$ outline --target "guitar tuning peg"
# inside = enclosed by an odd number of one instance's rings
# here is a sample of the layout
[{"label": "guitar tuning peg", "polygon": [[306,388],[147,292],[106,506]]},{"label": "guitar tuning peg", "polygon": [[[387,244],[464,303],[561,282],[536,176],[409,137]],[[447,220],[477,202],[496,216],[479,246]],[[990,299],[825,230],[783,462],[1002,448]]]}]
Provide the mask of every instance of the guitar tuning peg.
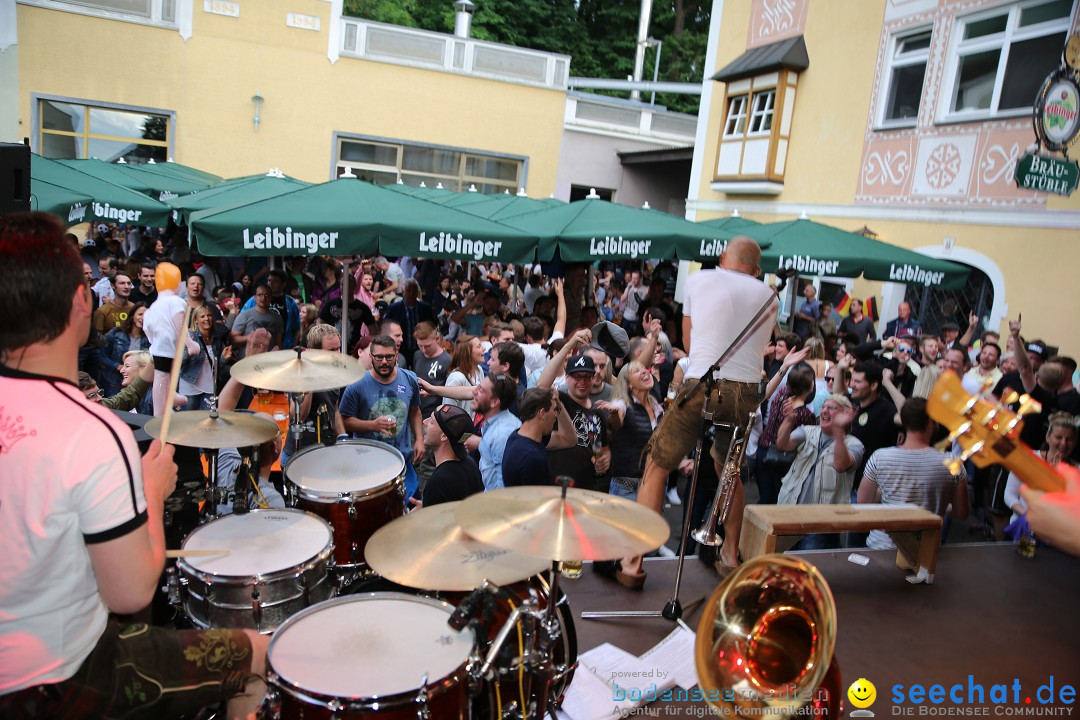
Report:
[{"label": "guitar tuning peg", "polygon": [[1026,415],[1035,413],[1036,414],[1042,412],[1042,406],[1040,402],[1032,398],[1027,393],[1019,397],[1020,408],[1018,409],[1017,414],[1022,417]]},{"label": "guitar tuning peg", "polygon": [[978,441],[963,452],[959,458],[960,462],[966,461],[984,448],[985,444],[983,441]]},{"label": "guitar tuning peg", "polygon": [[1019,396],[1017,392],[1010,388],[1005,392],[1000,401],[1001,404],[1006,405],[1011,405],[1019,401]]},{"label": "guitar tuning peg", "polygon": [[959,426],[948,435],[947,442],[950,444],[970,430],[971,426],[971,422],[965,422]]},{"label": "guitar tuning peg", "polygon": [[995,384],[995,380],[992,378],[988,378],[983,381],[979,394],[984,396],[988,394]]},{"label": "guitar tuning peg", "polygon": [[960,472],[963,468],[963,463],[964,461],[958,458],[954,458],[945,461],[945,465],[953,476],[959,475]]}]

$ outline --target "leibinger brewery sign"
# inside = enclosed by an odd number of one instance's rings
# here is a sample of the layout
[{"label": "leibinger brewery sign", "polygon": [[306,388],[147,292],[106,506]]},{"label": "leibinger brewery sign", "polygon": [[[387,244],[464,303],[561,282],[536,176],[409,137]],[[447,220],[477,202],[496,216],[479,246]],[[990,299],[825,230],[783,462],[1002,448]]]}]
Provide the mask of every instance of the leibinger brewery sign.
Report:
[{"label": "leibinger brewery sign", "polygon": [[801,274],[834,276],[839,266],[839,261],[819,259],[803,255],[789,256],[780,255],[777,270],[794,270]]},{"label": "leibinger brewery sign", "polygon": [[923,269],[917,265],[903,264],[902,265],[890,264],[889,279],[893,281],[916,284],[922,284],[926,286],[937,285],[941,283],[944,277],[944,273],[930,271]]},{"label": "leibinger brewery sign", "polygon": [[118,223],[123,224],[133,221],[138,221],[143,211],[133,210],[129,210],[110,206],[108,203],[102,203],[94,202],[93,205],[94,212],[98,219],[103,219],[116,220]]},{"label": "leibinger brewery sign", "polygon": [[460,233],[454,234],[441,231],[436,237],[433,233],[430,237],[424,231],[419,234],[419,250],[421,254],[425,253],[469,256],[477,261],[487,258],[498,258],[503,242],[499,241],[479,241],[466,238]]},{"label": "leibinger brewery sign", "polygon": [[257,249],[261,250],[282,249],[305,251],[309,254],[314,254],[320,250],[335,250],[339,232],[306,233],[286,226],[284,233],[280,228],[268,226],[260,232],[252,233],[249,228],[243,228],[243,249],[248,250]]},{"label": "leibinger brewery sign", "polygon": [[77,203],[69,207],[68,222],[69,224],[78,223],[85,221],[87,206],[81,203]]},{"label": "leibinger brewery sign", "polygon": [[648,257],[652,240],[626,240],[622,237],[605,236],[602,240],[594,237],[590,239],[590,254],[594,256],[605,255],[620,255],[632,258]]}]

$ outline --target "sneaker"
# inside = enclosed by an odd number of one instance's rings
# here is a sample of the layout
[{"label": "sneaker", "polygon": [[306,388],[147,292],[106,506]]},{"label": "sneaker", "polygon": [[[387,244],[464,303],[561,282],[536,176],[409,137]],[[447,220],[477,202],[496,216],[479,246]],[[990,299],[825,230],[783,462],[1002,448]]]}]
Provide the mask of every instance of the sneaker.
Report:
[{"label": "sneaker", "polygon": [[678,506],[681,505],[681,500],[678,493],[677,487],[672,487],[667,491],[666,496],[669,503],[674,506]]},{"label": "sneaker", "polygon": [[661,545],[657,551],[660,557],[676,557],[677,553],[665,545]]}]

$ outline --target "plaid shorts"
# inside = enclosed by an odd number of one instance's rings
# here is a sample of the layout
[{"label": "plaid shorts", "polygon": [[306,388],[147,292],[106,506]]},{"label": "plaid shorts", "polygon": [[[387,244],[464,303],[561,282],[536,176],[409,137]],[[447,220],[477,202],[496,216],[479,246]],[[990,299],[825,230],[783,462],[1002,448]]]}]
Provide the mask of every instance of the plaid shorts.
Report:
[{"label": "plaid shorts", "polygon": [[[670,472],[676,468],[680,462],[695,446],[701,426],[707,393],[699,390],[681,409],[678,403],[702,382],[696,378],[686,382],[673,402],[663,416],[660,424],[651,436],[646,450],[658,466]],[[747,383],[721,380],[716,382],[708,399],[708,407],[713,414],[713,422],[744,425],[748,422],[750,414],[759,403],[759,383]],[[717,426],[716,438],[712,448],[712,457],[722,465],[726,459],[726,455],[731,439],[731,431]]]},{"label": "plaid shorts", "polygon": [[192,713],[242,692],[251,675],[252,651],[250,640],[242,630],[217,629],[176,631],[142,624],[123,625],[110,620],[98,643],[73,677],[60,682],[28,688],[0,697],[0,717],[24,720],[47,718],[90,718],[115,719],[172,717]]}]

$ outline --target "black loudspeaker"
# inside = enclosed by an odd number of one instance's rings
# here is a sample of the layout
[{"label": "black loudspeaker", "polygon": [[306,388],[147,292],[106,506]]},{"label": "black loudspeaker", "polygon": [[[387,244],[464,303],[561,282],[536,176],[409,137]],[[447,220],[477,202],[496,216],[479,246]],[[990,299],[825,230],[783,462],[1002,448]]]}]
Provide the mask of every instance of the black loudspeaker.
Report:
[{"label": "black loudspeaker", "polygon": [[30,211],[31,180],[30,173],[30,148],[23,144],[0,143],[0,216],[10,212]]}]

